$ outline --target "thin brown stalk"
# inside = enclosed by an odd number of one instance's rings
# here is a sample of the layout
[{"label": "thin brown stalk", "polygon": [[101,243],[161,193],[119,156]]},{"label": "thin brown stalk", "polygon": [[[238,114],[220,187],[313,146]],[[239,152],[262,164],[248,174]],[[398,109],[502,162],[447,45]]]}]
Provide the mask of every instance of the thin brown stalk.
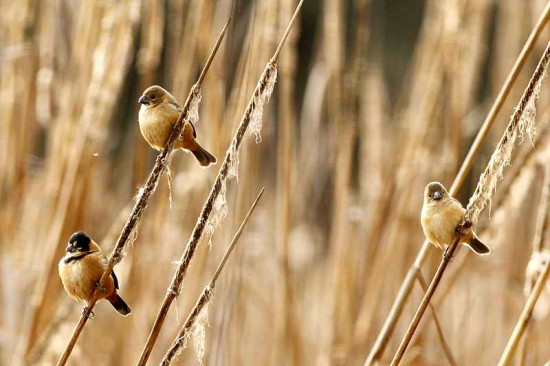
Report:
[{"label": "thin brown stalk", "polygon": [[550,59],[550,43],[549,43],[526,88],[514,113],[485,170],[481,176],[475,191],[471,198],[466,211],[463,223],[457,228],[457,234],[451,245],[446,251],[433,279],[390,365],[395,366],[399,365],[431,299],[437,288],[453,255],[462,239],[461,229],[465,227],[476,223],[480,213],[490,200],[496,186],[496,182],[501,176],[503,167],[508,164],[516,141],[524,131],[528,131],[531,126],[524,121],[524,113],[528,114],[527,118],[532,118],[532,107],[545,75],[546,68]]},{"label": "thin brown stalk", "polygon": [[245,226],[264,192],[266,188],[262,188],[260,192],[250,208],[237,231],[210,281],[203,291],[187,318],[185,322],[173,343],[166,353],[161,363],[162,366],[166,366],[170,365],[185,346],[189,333],[202,310],[209,302],[212,297],[216,282],[228,259],[239,239]]},{"label": "thin brown stalk", "polygon": [[[280,58],[280,92],[279,115],[280,127],[278,132],[277,147],[278,154],[277,165],[278,206],[277,211],[278,232],[277,243],[279,253],[281,277],[280,295],[280,319],[278,323],[280,327],[279,335],[281,346],[285,351],[281,353],[288,356],[282,362],[293,365],[298,365],[302,363],[300,359],[301,336],[296,314],[296,303],[289,257],[289,243],[292,215],[292,175],[294,159],[294,133],[295,120],[292,107],[296,75],[296,53],[295,46],[297,37],[293,36],[288,41],[291,46]],[[281,24],[290,15],[293,9],[294,0],[282,1],[280,14]]]},{"label": "thin brown stalk", "polygon": [[[439,338],[445,355],[449,364],[453,366],[457,366],[458,365],[452,353],[452,351],[446,339],[434,305],[430,303],[429,305],[437,332]],[[423,291],[426,292],[428,289],[428,285],[421,271],[417,273],[417,279]]]},{"label": "thin brown stalk", "polygon": [[[508,197],[510,197],[511,188],[517,181],[520,175],[533,159],[537,156],[536,152],[550,130],[550,124],[545,123],[542,129],[539,129],[537,134],[532,142],[532,145],[518,153],[504,180],[502,182],[499,189],[496,193],[492,206],[493,213],[501,210]],[[458,277],[458,273],[460,273],[462,268],[466,263],[467,256],[463,256],[455,260],[452,272],[447,275],[447,280],[438,293],[438,298],[433,300],[436,305],[444,298],[453,286]],[[476,231],[481,234],[482,238],[484,233],[488,230],[488,222],[482,222]],[[548,110],[540,119],[544,120],[548,119]]]},{"label": "thin brown stalk", "polygon": [[[251,124],[251,121],[260,122],[263,103],[267,103],[276,79],[278,57],[304,1],[301,0],[298,5],[276,50],[271,59],[267,64],[256,86],[252,97],[249,102],[236,132],[228,149],[224,160],[209,194],[183,253],[180,259],[179,264],[173,277],[142,352],[138,365],[144,366],[148,360],[165,320],[169,309],[172,303],[178,295],[195,251],[202,237],[214,207],[216,201],[219,196],[223,198],[228,177],[234,174],[235,165],[238,160],[238,152],[245,134]],[[255,130],[257,126],[253,126]]]},{"label": "thin brown stalk", "polygon": [[148,204],[150,198],[154,193],[158,184],[159,179],[166,170],[169,162],[171,152],[175,141],[181,133],[184,125],[189,119],[192,102],[200,96],[200,86],[226,33],[230,18],[219,36],[217,41],[196,83],[192,88],[184,105],[183,110],[167,141],[166,145],[163,150],[158,156],[152,171],[144,187],[140,192],[137,200],[128,219],[125,224],[122,231],[112,252],[104,272],[92,297],[75,328],[69,341],[58,363],[58,366],[65,365],[85,325],[91,314],[99,295],[100,287],[104,286],[106,280],[110,275],[114,266],[120,262],[123,258],[125,249],[131,240],[136,229]]},{"label": "thin brown stalk", "polygon": [[[533,237],[533,250],[530,263],[527,266],[530,267],[531,261],[535,260],[538,262],[537,256],[539,256],[543,248],[543,240],[547,227],[547,221],[549,205],[550,177],[550,162],[547,162],[543,170],[544,177],[543,184],[541,191],[534,236]],[[529,324],[527,324],[524,330],[523,335],[519,335],[519,342],[521,341],[520,349],[518,353],[518,365],[524,365],[527,354],[529,335]],[[526,292],[531,293],[536,282],[536,273],[530,273],[528,268],[525,281],[525,286]]]},{"label": "thin brown stalk", "polygon": [[498,366],[504,366],[508,365],[517,347],[518,343],[526,329],[529,323],[534,308],[540,296],[546,285],[550,271],[550,261],[546,261],[542,272],[538,278],[525,304],[511,336],[499,361]]},{"label": "thin brown stalk", "polygon": [[[474,161],[478,155],[482,145],[486,138],[495,121],[497,116],[517,79],[521,70],[541,33],[550,19],[550,0],[546,6],[534,27],[497,96],[462,165],[454,181],[450,190],[451,195],[456,195],[460,189],[471,169]],[[380,332],[365,362],[365,366],[372,366],[375,361],[380,359],[395,329],[396,324],[400,317],[413,287],[416,274],[420,269],[428,256],[430,246],[429,242],[425,240],[416,258],[414,263],[410,268],[399,290],[395,300]]]}]

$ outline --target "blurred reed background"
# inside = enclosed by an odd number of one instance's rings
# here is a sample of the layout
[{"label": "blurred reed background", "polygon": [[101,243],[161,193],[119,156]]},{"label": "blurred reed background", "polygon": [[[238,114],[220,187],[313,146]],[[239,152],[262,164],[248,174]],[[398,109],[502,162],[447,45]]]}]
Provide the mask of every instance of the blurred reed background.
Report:
[{"label": "blurred reed background", "polygon": [[[215,268],[239,224],[262,185],[267,191],[222,275],[209,310],[204,363],[210,365],[363,365],[401,284],[423,241],[419,218],[424,184],[435,179],[449,186],[467,150],[546,2],[542,0],[345,0],[307,0],[280,58],[278,80],[271,102],[265,106],[261,144],[249,137],[240,158],[239,178],[228,185],[228,215],[209,245],[202,242],[149,363],[158,364]],[[109,253],[156,156],[140,135],[137,122],[138,95],[153,82],[168,88],[182,104],[226,19],[234,17],[226,39],[205,80],[197,130],[202,143],[221,161],[247,102],[296,5],[296,0],[131,0],[109,1],[81,0],[0,0],[0,291],[0,365],[55,365],[82,308],[64,293],[56,269],[71,232],[85,230]],[[497,363],[525,301],[524,288],[532,283],[525,273],[532,253],[549,247],[540,212],[546,212],[550,155],[548,86],[544,84],[538,106],[536,139],[523,142],[497,193],[489,219],[486,211],[481,236],[494,253],[481,259],[461,250],[433,301],[446,339],[459,365],[489,365]],[[190,156],[177,151],[172,160],[172,208],[165,177],[154,196],[126,258],[116,267],[122,294],[134,311],[130,317],[122,318],[105,303],[98,304],[71,357],[70,365],[132,365],[136,363],[180,256],[220,165],[204,170]],[[459,197],[466,203],[543,50],[550,32],[545,31],[520,75]],[[539,366],[550,359],[550,298],[547,293],[539,302],[516,364]],[[403,363],[409,365],[447,365],[432,318],[426,315]],[[388,364],[423,294],[416,286],[380,364]],[[199,364],[191,343],[178,359],[178,364]],[[434,250],[422,272],[429,279],[442,255]]]}]

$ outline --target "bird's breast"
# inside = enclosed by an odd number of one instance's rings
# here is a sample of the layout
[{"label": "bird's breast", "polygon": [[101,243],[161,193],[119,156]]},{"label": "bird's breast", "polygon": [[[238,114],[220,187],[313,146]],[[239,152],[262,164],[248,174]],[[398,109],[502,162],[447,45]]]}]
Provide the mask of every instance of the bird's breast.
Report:
[{"label": "bird's breast", "polygon": [[173,125],[175,124],[179,115],[178,113],[172,110],[167,110],[161,106],[153,108],[140,107],[139,117],[139,124],[141,132],[146,141],[154,148],[160,150],[164,147],[169,136]]},{"label": "bird's breast", "polygon": [[455,233],[455,229],[460,222],[463,214],[460,206],[456,208],[452,205],[445,202],[440,202],[436,204],[428,204],[423,207],[421,218],[423,230],[427,238],[434,244],[440,246],[450,245],[454,239]]},{"label": "bird's breast", "polygon": [[[96,284],[100,279],[104,270],[104,257],[99,253],[95,253],[74,261],[67,262],[64,257],[59,263],[59,273],[65,289],[69,295],[81,301],[88,301],[91,297],[96,288]],[[109,277],[105,286],[107,290],[99,294],[101,299],[115,292],[113,280]]]}]

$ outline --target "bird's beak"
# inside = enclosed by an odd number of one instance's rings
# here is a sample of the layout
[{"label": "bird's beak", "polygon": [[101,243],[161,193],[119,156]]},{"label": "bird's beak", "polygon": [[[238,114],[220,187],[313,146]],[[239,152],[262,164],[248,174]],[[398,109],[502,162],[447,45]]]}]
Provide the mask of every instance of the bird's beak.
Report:
[{"label": "bird's beak", "polygon": [[71,253],[75,251],[75,248],[73,244],[69,243],[66,248],[67,253],[68,252],[72,252]]},{"label": "bird's beak", "polygon": [[439,200],[443,197],[442,196],[441,192],[437,191],[435,193],[434,191],[433,198],[435,200]]},{"label": "bird's beak", "polygon": [[145,105],[149,104],[149,99],[145,96],[141,96],[138,101],[139,104],[143,104]]}]

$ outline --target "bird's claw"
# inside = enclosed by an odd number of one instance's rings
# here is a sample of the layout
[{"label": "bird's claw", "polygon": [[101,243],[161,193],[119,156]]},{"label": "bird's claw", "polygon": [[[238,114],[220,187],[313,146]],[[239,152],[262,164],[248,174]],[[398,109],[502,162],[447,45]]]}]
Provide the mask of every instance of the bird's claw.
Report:
[{"label": "bird's claw", "polygon": [[105,287],[101,287],[99,283],[99,281],[95,281],[95,286],[101,290],[101,291],[106,292],[107,289]]},{"label": "bird's claw", "polygon": [[455,229],[455,233],[461,235],[465,235],[467,234],[467,230],[471,228],[473,225],[474,224],[470,221],[463,221],[465,222],[461,222]]},{"label": "bird's claw", "polygon": [[91,310],[86,306],[85,306],[82,311],[82,315],[88,318],[89,319],[93,319],[95,316],[94,312]]}]

